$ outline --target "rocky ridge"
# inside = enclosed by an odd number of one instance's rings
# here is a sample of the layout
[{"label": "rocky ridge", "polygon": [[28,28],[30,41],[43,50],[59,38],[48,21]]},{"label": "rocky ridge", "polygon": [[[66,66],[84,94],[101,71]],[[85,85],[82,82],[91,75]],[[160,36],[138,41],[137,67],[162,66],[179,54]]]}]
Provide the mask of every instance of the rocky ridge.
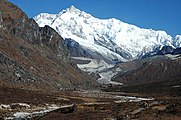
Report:
[{"label": "rocky ridge", "polygon": [[173,83],[177,81],[181,78],[181,56],[179,55],[173,55],[170,54],[162,56],[164,55],[155,56],[148,58],[143,59],[138,61],[138,60],[133,61],[125,63],[121,63],[117,65],[122,71],[121,71],[115,76],[111,79],[114,81],[120,82],[126,85],[130,86],[146,84],[153,83],[157,83],[165,81],[173,82]]},{"label": "rocky ridge", "polygon": [[62,89],[71,89],[84,88],[86,89],[95,87],[97,84],[95,79],[83,72],[79,69],[73,64],[71,64],[69,53],[69,51],[64,43],[64,41],[60,35],[54,30],[48,26],[43,27],[39,27],[33,19],[29,19],[18,7],[9,2],[5,0],[0,0],[0,32],[1,30],[0,39],[1,42],[0,47],[0,65],[1,63],[0,70],[0,80],[1,78],[0,84],[1,86],[16,87],[24,89],[40,90],[47,91],[54,91]]}]

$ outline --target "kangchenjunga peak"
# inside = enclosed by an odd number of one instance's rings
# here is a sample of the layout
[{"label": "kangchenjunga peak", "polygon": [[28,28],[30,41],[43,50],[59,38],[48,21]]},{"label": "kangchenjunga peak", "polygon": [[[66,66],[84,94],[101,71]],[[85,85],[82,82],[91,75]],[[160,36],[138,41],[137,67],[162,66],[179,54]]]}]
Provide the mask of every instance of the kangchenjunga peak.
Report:
[{"label": "kangchenjunga peak", "polygon": [[[107,62],[116,62],[141,58],[141,56],[153,51],[155,47],[166,46],[171,46],[175,48],[180,47],[180,37],[173,38],[168,34],[164,31],[159,30],[159,31],[148,29],[141,28],[121,21],[114,18],[106,19],[100,19],[96,18],[89,14],[74,7],[75,6],[71,6],[65,10],[61,11],[58,16],[55,14],[39,14],[34,18],[37,23],[42,27],[48,25],[56,30],[65,40],[70,38],[75,41],[79,43],[81,48],[90,56],[96,59],[103,59]],[[82,57],[87,55],[83,54]]]}]

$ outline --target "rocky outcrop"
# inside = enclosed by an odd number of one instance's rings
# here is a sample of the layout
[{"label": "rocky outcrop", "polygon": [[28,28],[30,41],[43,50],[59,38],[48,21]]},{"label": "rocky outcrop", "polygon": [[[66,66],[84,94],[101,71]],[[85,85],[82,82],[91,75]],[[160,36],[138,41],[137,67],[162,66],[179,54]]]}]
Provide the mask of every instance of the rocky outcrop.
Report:
[{"label": "rocky outcrop", "polygon": [[60,58],[64,61],[66,62],[70,62],[70,54],[68,49],[67,48],[66,44],[64,44],[64,40],[63,39],[55,30],[48,26],[44,26],[46,27],[40,28],[40,42],[39,44],[43,45],[42,44],[47,46],[49,48]]},{"label": "rocky outcrop", "polygon": [[9,2],[5,0],[0,0],[0,42],[1,40],[0,49],[0,85],[11,87],[26,89],[39,90],[50,91],[54,91],[62,89],[86,89],[95,87],[97,84],[95,79],[83,72],[79,69],[71,64],[69,55],[69,51],[66,46],[61,36],[54,30],[51,27],[47,26],[40,28],[33,19],[29,19],[18,7]]}]

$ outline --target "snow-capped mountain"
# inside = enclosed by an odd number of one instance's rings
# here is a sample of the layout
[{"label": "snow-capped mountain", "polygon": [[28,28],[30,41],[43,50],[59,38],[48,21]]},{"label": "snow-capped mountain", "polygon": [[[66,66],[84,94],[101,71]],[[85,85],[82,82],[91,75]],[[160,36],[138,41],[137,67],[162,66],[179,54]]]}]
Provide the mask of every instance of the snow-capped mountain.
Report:
[{"label": "snow-capped mountain", "polygon": [[69,7],[58,14],[54,14],[42,13],[38,15],[34,18],[41,28],[42,26],[48,25],[55,29],[65,40],[70,38],[78,42],[81,47],[91,55],[96,58],[101,58],[106,61],[113,62],[135,59],[146,54],[147,53],[152,51],[157,47],[161,48],[163,46],[170,46],[174,48],[181,47],[181,35],[177,35],[174,39],[164,31],[157,31],[150,29],[146,29],[140,28],[134,25],[129,24],[113,18],[109,19],[98,19],[83,11],[81,11],[73,6]]},{"label": "snow-capped mountain", "polygon": [[181,47],[181,35],[176,35],[175,39],[174,40],[174,45],[177,47]]}]

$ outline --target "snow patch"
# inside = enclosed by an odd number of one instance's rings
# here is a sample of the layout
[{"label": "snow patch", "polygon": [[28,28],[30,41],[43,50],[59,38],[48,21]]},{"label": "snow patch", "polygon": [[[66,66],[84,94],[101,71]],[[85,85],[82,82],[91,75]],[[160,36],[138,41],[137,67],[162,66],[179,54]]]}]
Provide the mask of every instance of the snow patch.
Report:
[{"label": "snow patch", "polygon": [[5,110],[11,110],[12,108],[12,107],[16,106],[17,108],[20,107],[30,108],[31,106],[25,103],[12,103],[10,104],[0,104],[0,109]]},{"label": "snow patch", "polygon": [[144,98],[136,97],[132,96],[134,97],[130,96],[116,96],[113,98],[119,99],[121,100],[116,100],[115,103],[129,102],[135,102],[146,101],[150,101],[155,99],[153,98]]},{"label": "snow patch", "polygon": [[[39,117],[52,111],[62,108],[70,107],[74,105],[74,104],[62,106],[58,106],[54,104],[51,105],[46,108],[44,108],[44,110],[33,112],[18,112],[14,113],[12,117],[5,118],[6,120],[11,119],[30,119],[34,117],[39,116]],[[23,104],[21,105],[25,105],[27,104]]]},{"label": "snow patch", "polygon": [[171,87],[176,88],[177,88],[181,87],[181,85],[176,85]]},{"label": "snow patch", "polygon": [[7,109],[11,109],[10,105],[1,104],[0,107],[1,110]]}]

